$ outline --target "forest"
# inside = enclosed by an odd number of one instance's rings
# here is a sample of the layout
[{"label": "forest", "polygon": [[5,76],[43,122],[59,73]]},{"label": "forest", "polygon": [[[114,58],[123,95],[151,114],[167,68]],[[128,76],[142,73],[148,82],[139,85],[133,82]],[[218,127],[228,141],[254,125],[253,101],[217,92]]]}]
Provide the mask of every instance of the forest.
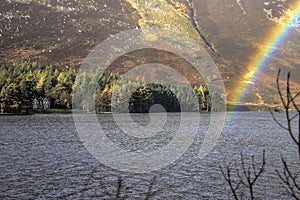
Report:
[{"label": "forest", "polygon": [[[94,110],[98,113],[115,111],[120,112],[126,112],[147,113],[153,104],[161,104],[167,112],[194,111],[210,111],[211,107],[210,99],[210,95],[205,85],[195,85],[192,92],[184,85],[167,85],[163,83],[146,83],[143,77],[138,77],[134,80],[122,79],[120,74],[103,74],[100,78],[97,73],[93,73],[85,72],[79,73],[73,68],[69,68],[59,69],[51,65],[46,66],[35,63],[24,62],[0,66],[0,113],[18,113],[29,114],[33,113],[33,104],[34,100],[44,98],[49,99],[51,109],[74,109],[90,111]],[[98,85],[95,91],[89,91],[90,84],[95,79]],[[79,94],[73,100],[74,92],[75,89]],[[115,94],[117,101],[112,101],[113,92]],[[194,105],[194,98],[197,99],[197,105]],[[126,96],[127,92],[131,94]],[[76,77],[78,81],[75,83]],[[87,97],[91,97],[92,101]]]}]

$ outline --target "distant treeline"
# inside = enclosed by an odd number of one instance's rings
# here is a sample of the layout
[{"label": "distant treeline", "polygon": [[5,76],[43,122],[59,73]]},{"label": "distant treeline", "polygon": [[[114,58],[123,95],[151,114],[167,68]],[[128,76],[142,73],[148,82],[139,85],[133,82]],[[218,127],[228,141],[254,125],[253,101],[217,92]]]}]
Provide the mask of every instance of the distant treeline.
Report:
[{"label": "distant treeline", "polygon": [[[26,62],[19,64],[13,64],[9,66],[4,65],[0,66],[0,113],[30,113],[32,110],[33,99],[46,98],[50,100],[51,108],[62,109],[68,109],[72,108],[83,110],[96,110],[96,112],[109,112],[112,110],[119,112],[149,112],[150,107],[155,104],[161,104],[167,112],[172,112],[201,110],[210,111],[211,107],[210,99],[210,95],[205,86],[201,85],[195,86],[192,90],[188,87],[183,85],[166,85],[162,83],[155,83],[147,84],[142,77],[138,77],[134,80],[121,79],[121,75],[117,74],[105,74],[100,77],[97,73],[82,72],[77,74],[76,70],[72,68],[58,69],[52,66],[43,66],[36,63],[30,63]],[[98,83],[95,91],[89,91],[90,83]],[[76,96],[72,93],[76,90]],[[78,81],[75,83],[76,75]],[[72,101],[73,96],[77,97]],[[197,105],[194,104],[196,98]],[[112,101],[112,97],[116,98]]]},{"label": "distant treeline", "polygon": [[14,113],[29,112],[32,108],[33,98],[47,97],[51,102],[51,107],[64,109],[71,108],[71,101],[72,87],[76,77],[76,72],[73,68],[61,70],[51,66],[42,66],[36,63],[31,63],[26,62],[19,64],[16,63],[9,66],[2,65],[0,68],[0,112],[9,113]]}]

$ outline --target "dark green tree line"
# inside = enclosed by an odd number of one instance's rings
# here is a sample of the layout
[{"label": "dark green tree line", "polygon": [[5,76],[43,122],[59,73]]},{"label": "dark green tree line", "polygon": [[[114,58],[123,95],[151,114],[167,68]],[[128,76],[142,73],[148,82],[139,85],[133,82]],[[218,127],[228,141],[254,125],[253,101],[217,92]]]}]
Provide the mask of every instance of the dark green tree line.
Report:
[{"label": "dark green tree line", "polygon": [[[127,111],[144,113],[149,111],[150,107],[155,104],[161,104],[167,112],[191,111],[200,110],[210,111],[211,106],[210,99],[210,95],[205,86],[201,85],[195,86],[192,92],[187,86],[181,85],[167,85],[163,83],[158,83],[146,84],[144,77],[138,77],[134,80],[122,79],[122,76],[118,74],[103,74],[100,78],[98,73],[94,72],[85,72],[77,73],[75,69],[71,68],[58,69],[52,66],[45,66],[34,63],[25,62],[23,63],[15,63],[8,66],[4,65],[0,66],[0,113],[29,113],[33,108],[32,104],[34,99],[47,98],[50,102],[51,108],[68,109],[73,108],[81,110],[96,110],[96,112],[111,112],[113,106],[118,112],[123,112]],[[112,101],[113,92],[116,96],[116,101]],[[193,104],[195,98],[197,98],[197,105]],[[75,91],[76,93],[76,98],[72,99]],[[96,83],[96,87],[92,85]]]},{"label": "dark green tree line", "polygon": [[49,99],[53,108],[71,108],[72,87],[76,76],[76,71],[72,69],[59,70],[51,66],[43,66],[36,63],[31,63],[25,62],[20,64],[15,63],[9,66],[4,65],[0,66],[0,112],[5,113],[28,113],[32,108],[32,102],[34,98],[39,98],[41,97]]}]

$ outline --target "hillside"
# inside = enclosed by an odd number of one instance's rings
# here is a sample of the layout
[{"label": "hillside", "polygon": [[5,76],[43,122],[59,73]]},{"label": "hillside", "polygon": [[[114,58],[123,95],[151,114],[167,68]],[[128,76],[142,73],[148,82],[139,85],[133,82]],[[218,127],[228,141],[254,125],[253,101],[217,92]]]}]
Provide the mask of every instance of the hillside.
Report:
[{"label": "hillside", "polygon": [[[286,15],[289,15],[291,10],[294,9],[293,4],[298,1],[288,0],[289,1],[274,0],[238,0],[234,1],[218,0],[202,0],[200,1],[194,1],[194,6],[197,13],[196,19],[208,39],[218,51],[220,55],[231,63],[234,61],[238,65],[238,69],[246,69],[251,61],[255,59],[260,51],[269,47],[263,45],[264,41],[270,37],[276,27],[285,24]],[[285,71],[292,70],[293,89],[299,91],[300,79],[299,81],[300,71],[300,42],[299,38],[300,30],[300,20],[295,21],[295,27],[288,31],[288,36],[281,46],[273,48],[272,57],[268,57],[268,63],[261,72],[260,78],[256,80],[251,90],[247,96],[249,102],[257,103],[261,99],[256,96],[261,96],[264,102],[268,103],[277,102],[277,94],[274,89],[275,83],[275,79],[278,69],[281,68]],[[230,73],[225,79],[227,87],[232,89],[233,85],[240,84],[240,80],[235,78],[237,77]],[[230,64],[226,66],[227,70],[233,73],[240,72]]]},{"label": "hillside", "polygon": [[139,17],[131,6],[127,2],[119,1],[101,0],[101,3],[95,0],[83,1],[70,0],[66,1],[38,1],[34,0],[6,1],[0,3],[1,12],[0,17],[1,42],[0,46],[1,54],[1,63],[6,63],[14,61],[22,61],[25,59],[32,61],[59,66],[63,66],[67,65],[74,66],[79,65],[82,61],[95,46],[110,36],[125,30],[136,28]]},{"label": "hillside", "polygon": [[[150,26],[166,27],[195,40],[206,49],[218,66],[224,80],[229,102],[233,101],[232,90],[243,81],[243,75],[249,72],[247,66],[260,50],[267,47],[261,46],[264,40],[273,28],[284,21],[284,17],[292,7],[293,1],[250,0],[246,1],[210,0],[159,0],[155,1],[145,0],[103,0],[99,1],[93,0],[65,0],[61,1],[47,0],[5,0],[0,2],[0,63],[5,64],[27,60],[47,65],[50,64],[62,68],[67,66],[78,67],[93,48],[111,35],[139,27],[143,28]],[[261,78],[256,81],[246,97],[245,102],[256,104],[277,102],[275,86],[275,77],[279,67],[293,72],[292,84],[294,89],[299,91],[300,80],[296,77],[300,77],[300,49],[299,28],[295,27],[285,43],[276,50],[275,48],[269,63],[262,72]],[[140,57],[144,57],[143,62],[128,58],[120,58],[111,71],[123,71],[119,67],[123,63],[129,63],[131,67],[151,61],[155,57],[157,62],[176,65],[178,59],[162,52],[159,57],[156,52],[142,52],[137,53]],[[185,71],[188,75],[193,76],[193,72]]]}]

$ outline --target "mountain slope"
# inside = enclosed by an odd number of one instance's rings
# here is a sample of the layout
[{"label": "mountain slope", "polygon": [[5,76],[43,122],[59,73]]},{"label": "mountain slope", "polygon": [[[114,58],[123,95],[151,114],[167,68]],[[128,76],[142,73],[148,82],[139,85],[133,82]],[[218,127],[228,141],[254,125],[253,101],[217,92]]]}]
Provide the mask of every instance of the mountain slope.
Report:
[{"label": "mountain slope", "polygon": [[[233,100],[232,92],[237,85],[244,81],[243,76],[248,73],[248,65],[255,57],[260,49],[267,48],[261,45],[275,25],[284,22],[284,18],[290,11],[295,0],[282,1],[278,0],[238,0],[234,1],[222,0],[117,0],[101,0],[101,2],[94,0],[5,0],[0,2],[0,63],[21,62],[25,60],[36,61],[40,63],[55,65],[59,67],[72,66],[79,66],[82,61],[94,47],[110,36],[131,29],[155,26],[163,28],[169,28],[179,33],[184,34],[197,41],[210,53],[213,59],[217,64],[224,80],[229,102]],[[269,63],[262,72],[262,78],[257,80],[246,96],[245,102],[257,104],[277,102],[275,83],[275,79],[278,68],[282,67],[283,71],[292,70],[294,75],[292,80],[293,88],[299,90],[300,80],[296,78],[300,76],[300,49],[299,28],[296,27],[283,45],[275,49]],[[145,52],[143,56],[139,53],[136,54],[144,57],[143,62],[127,58],[121,58],[113,70],[123,71],[116,66],[126,63],[132,67],[152,60],[151,55],[158,55],[154,52]],[[162,52],[160,60],[164,63],[176,63],[176,58]],[[192,76],[193,71],[184,71]]]},{"label": "mountain slope", "polygon": [[1,58],[1,63],[7,63],[13,61],[21,61],[25,59],[29,59],[33,61],[61,66],[68,65],[74,66],[80,64],[83,58],[87,56],[90,50],[91,50],[109,36],[125,30],[136,28],[139,17],[131,6],[125,2],[121,1],[102,0],[101,2],[91,0],[87,1],[78,1],[74,0],[62,1],[30,1],[1,1],[0,6],[1,12],[0,16],[1,44],[0,42]]},{"label": "mountain slope", "polygon": [[[249,68],[254,68],[249,64],[259,56],[260,52],[270,47],[264,45],[264,41],[268,39],[277,29],[276,27],[287,22],[287,16],[291,15],[297,0],[288,0],[284,1],[280,0],[238,0],[234,1],[220,0],[202,0],[194,2],[194,8],[196,13],[196,20],[201,28],[202,32],[225,60],[231,61],[226,67],[227,74],[224,80],[227,87],[229,101],[235,99],[236,95],[232,96],[232,90],[236,85],[240,85],[242,81],[248,81],[241,78],[249,72]],[[285,72],[292,70],[292,88],[296,91],[300,91],[300,81],[298,77],[300,76],[300,42],[299,38],[300,32],[300,19],[296,19],[293,26],[288,32],[287,36],[280,46],[274,46],[264,66],[259,69],[260,75],[258,79],[254,80],[254,84],[249,89],[249,91],[245,91],[245,102],[254,103],[269,103],[278,102],[275,86],[275,78],[280,67]],[[241,76],[238,79],[236,75]]]}]

